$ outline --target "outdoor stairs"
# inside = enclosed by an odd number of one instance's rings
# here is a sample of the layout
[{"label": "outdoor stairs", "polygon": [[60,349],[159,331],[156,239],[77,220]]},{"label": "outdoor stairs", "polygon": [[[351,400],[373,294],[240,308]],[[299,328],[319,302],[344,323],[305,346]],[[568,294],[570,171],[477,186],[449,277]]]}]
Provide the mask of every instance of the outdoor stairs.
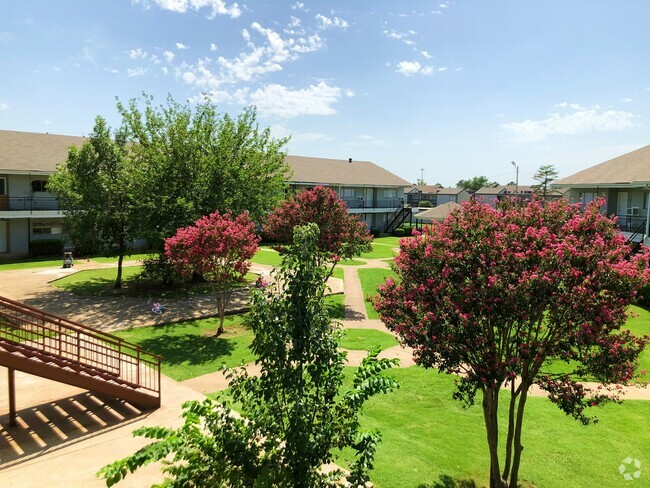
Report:
[{"label": "outdoor stairs", "polygon": [[396,210],[393,214],[388,220],[388,222],[384,229],[384,233],[392,233],[396,229],[402,225],[411,215],[412,208],[405,206]]},{"label": "outdoor stairs", "polygon": [[113,335],[108,334],[8,299],[0,296],[0,366],[6,366],[11,371],[16,370],[96,392],[116,397],[143,408],[148,409],[160,407],[160,357],[143,350],[138,346]]},{"label": "outdoor stairs", "polygon": [[631,234],[627,235],[627,239],[626,243],[630,246],[631,252],[633,254],[637,253],[641,247],[644,242],[646,221],[644,219],[641,223]]}]

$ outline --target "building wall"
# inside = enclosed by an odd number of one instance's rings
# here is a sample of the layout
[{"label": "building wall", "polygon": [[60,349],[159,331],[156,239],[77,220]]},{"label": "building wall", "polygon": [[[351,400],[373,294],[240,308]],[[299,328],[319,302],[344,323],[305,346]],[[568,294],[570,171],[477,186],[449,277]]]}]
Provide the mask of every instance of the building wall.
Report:
[{"label": "building wall", "polygon": [[9,240],[8,253],[12,255],[29,255],[29,235],[30,235],[28,223],[28,219],[8,219],[9,235]]}]

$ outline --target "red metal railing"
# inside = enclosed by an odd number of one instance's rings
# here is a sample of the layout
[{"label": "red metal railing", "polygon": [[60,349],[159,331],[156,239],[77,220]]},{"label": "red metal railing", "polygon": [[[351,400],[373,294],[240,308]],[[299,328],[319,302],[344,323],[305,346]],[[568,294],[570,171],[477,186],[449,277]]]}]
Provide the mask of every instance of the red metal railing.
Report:
[{"label": "red metal railing", "polygon": [[160,395],[160,369],[161,357],[142,350],[139,346],[112,335],[2,297],[0,297],[0,342],[9,343],[20,349],[33,352],[43,358],[51,357],[68,367],[89,373],[96,373],[103,377],[131,387],[145,389]]}]

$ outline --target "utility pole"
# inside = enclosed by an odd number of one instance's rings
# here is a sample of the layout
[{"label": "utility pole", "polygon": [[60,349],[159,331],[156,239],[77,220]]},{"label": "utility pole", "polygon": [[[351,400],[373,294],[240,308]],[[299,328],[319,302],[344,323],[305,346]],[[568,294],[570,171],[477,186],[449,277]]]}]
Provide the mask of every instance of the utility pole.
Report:
[{"label": "utility pole", "polygon": [[511,161],[511,164],[515,167],[516,171],[516,182],[515,195],[515,199],[519,198],[518,197],[518,184],[519,166],[513,161]]},{"label": "utility pole", "polygon": [[424,182],[423,174],[424,170],[424,168],[420,168],[421,170],[421,177],[420,181],[423,182]]}]

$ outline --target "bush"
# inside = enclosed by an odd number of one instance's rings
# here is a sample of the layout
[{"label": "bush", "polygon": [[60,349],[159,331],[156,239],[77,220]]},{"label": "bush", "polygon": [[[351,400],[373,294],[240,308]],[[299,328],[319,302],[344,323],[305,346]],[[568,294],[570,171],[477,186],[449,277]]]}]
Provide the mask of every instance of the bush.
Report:
[{"label": "bush", "polygon": [[650,309],[650,284],[649,284],[642,287],[638,292],[636,299],[637,303],[641,306],[647,309]]},{"label": "bush", "polygon": [[370,234],[374,237],[372,238],[376,238],[380,237],[381,233],[381,230],[378,228],[371,228],[370,230]]},{"label": "bush", "polygon": [[394,230],[393,229],[392,235],[396,237],[403,237],[405,236],[405,232],[403,228],[398,228]]},{"label": "bush", "polygon": [[414,228],[413,226],[409,225],[405,225],[401,227],[404,231],[404,236],[412,236]]},{"label": "bush", "polygon": [[170,286],[177,282],[183,281],[182,277],[177,273],[168,258],[163,254],[155,257],[144,259],[142,270],[140,277],[144,279],[154,281],[160,283],[164,286]]},{"label": "bush", "polygon": [[60,239],[45,239],[41,240],[37,240],[31,241],[30,246],[30,256],[62,256],[63,253],[64,241]]},{"label": "bush", "polygon": [[419,207],[425,208],[429,208],[433,207],[432,203],[429,201],[425,200],[421,200],[418,204]]}]

